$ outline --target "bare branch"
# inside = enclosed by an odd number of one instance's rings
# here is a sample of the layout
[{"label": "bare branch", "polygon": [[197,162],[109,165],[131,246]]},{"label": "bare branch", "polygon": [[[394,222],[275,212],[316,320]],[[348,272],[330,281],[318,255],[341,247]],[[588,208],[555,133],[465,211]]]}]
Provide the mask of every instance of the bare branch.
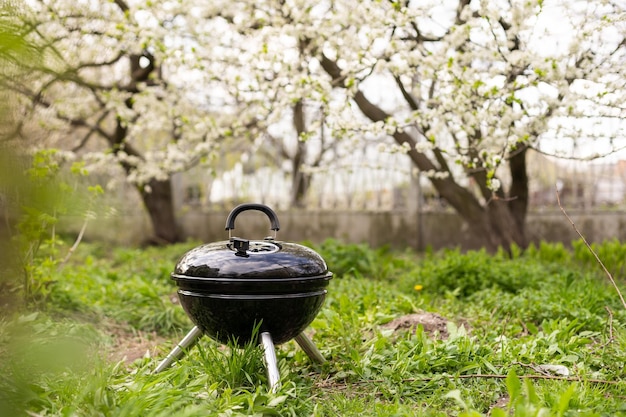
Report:
[{"label": "bare branch", "polygon": [[541,150],[536,147],[531,147],[534,151],[540,154],[564,160],[587,162],[591,160],[603,158],[617,153],[621,151],[626,149],[626,145],[621,146],[605,152],[594,155],[591,157],[582,157],[570,156],[558,155],[554,153]]},{"label": "bare branch", "polygon": [[558,205],[561,210],[572,226],[576,232],[582,240],[588,249],[592,254],[607,276],[609,280],[615,289],[625,310],[626,308],[626,301],[623,296],[612,275],[605,266],[604,264],[596,253],[576,226],[563,207],[561,203],[558,188],[556,190],[556,194]]},{"label": "bare branch", "polygon": [[[85,136],[81,140],[78,145],[73,148],[72,147],[72,152],[76,152],[86,145],[86,144],[91,137],[92,137],[94,133],[98,133],[94,127],[91,127]],[[95,127],[99,127],[101,122],[111,113],[108,111],[105,112],[103,112],[94,125]]]},{"label": "bare branch", "polygon": [[405,100],[409,105],[409,106],[412,110],[416,110],[419,108],[418,105],[417,101],[412,95],[405,87],[399,76],[395,75],[394,78],[401,92],[403,97]]},{"label": "bare branch", "polygon": [[114,3],[119,7],[122,12],[126,12],[129,11],[129,7],[124,0],[113,0]]},{"label": "bare branch", "polygon": [[66,255],[63,259],[58,266],[58,270],[61,270],[75,251],[82,240],[87,227],[89,220],[88,215],[84,220],[83,224],[76,239],[74,243],[68,251]]}]

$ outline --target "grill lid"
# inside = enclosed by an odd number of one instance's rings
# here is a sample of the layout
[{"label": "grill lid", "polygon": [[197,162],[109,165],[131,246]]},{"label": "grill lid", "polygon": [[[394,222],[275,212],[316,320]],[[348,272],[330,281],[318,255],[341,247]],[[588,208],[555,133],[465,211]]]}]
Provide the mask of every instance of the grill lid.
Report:
[{"label": "grill lid", "polygon": [[[313,279],[317,278],[328,280],[332,276],[321,256],[311,249],[301,245],[278,241],[273,238],[267,238],[263,240],[248,240],[236,237],[232,237],[227,241],[205,244],[188,251],[177,263],[172,278],[176,280],[187,280],[192,277],[199,278],[213,278],[229,280],[238,279],[253,280],[266,279],[272,281],[277,280],[301,278]],[[226,220],[226,231],[234,230],[234,222],[237,215],[246,210],[258,210],[263,212],[269,217],[271,224],[271,230],[277,231],[280,227],[276,214],[269,207],[259,204],[242,204],[234,208]]]},{"label": "grill lid", "polygon": [[316,252],[308,248],[297,244],[272,241],[246,241],[250,247],[244,252],[233,248],[233,240],[202,245],[191,250],[184,255],[176,265],[173,276],[181,276],[205,278],[236,278],[240,279],[253,278],[290,278],[322,276],[327,274],[328,270],[325,262]]}]

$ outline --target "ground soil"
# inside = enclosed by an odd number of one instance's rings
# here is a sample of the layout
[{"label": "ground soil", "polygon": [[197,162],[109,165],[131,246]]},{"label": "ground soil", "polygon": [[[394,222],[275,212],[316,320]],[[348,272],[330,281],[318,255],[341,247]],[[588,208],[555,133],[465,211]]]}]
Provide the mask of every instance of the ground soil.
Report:
[{"label": "ground soil", "polygon": [[398,317],[380,327],[386,329],[390,329],[395,332],[404,331],[415,331],[418,325],[422,325],[425,332],[431,337],[438,337],[445,340],[449,336],[447,328],[448,320],[438,314],[427,312],[422,312],[418,313],[410,314]]},{"label": "ground soil", "polygon": [[116,362],[122,361],[127,364],[129,364],[140,358],[147,357],[157,358],[164,353],[164,347],[168,340],[160,336],[153,332],[143,332],[135,330],[118,323],[108,323],[106,326],[106,333],[110,335],[112,339],[112,343],[107,354],[111,361]]}]

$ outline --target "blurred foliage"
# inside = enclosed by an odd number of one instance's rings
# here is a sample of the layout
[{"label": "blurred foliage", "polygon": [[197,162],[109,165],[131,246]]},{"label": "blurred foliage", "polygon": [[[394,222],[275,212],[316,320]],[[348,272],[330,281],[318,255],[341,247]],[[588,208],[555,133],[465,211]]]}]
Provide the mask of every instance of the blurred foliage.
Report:
[{"label": "blurred foliage", "polygon": [[[9,290],[9,283],[14,284],[14,277],[18,272],[20,264],[21,253],[10,243],[17,210],[16,199],[19,194],[25,190],[26,181],[22,166],[17,156],[16,142],[4,137],[4,133],[12,131],[14,123],[10,97],[4,89],[0,89],[0,124],[3,136],[0,140],[0,292],[6,294]],[[0,6],[0,71],[6,72],[10,71],[24,61],[31,57],[31,46],[26,42],[13,18],[14,8],[8,2],[3,2]],[[0,308],[6,308],[8,304],[12,304],[15,297],[11,294],[7,296],[0,296]]]},{"label": "blurred foliage", "polygon": [[62,217],[68,215],[78,216],[86,222],[95,216],[91,209],[103,191],[100,186],[86,186],[79,180],[88,174],[80,164],[73,164],[66,170],[61,165],[66,162],[54,149],[25,154],[10,150],[3,155],[11,170],[3,173],[0,183],[0,187],[5,205],[3,244],[10,256],[3,264],[6,272],[2,275],[6,285],[22,294],[24,302],[36,302],[46,297],[51,283],[50,274],[53,269],[60,266],[71,250],[57,232],[57,224]]},{"label": "blurred foliage", "polygon": [[[2,134],[0,140],[0,288],[5,295],[0,297],[0,308],[12,308],[20,302],[38,302],[46,297],[53,282],[49,277],[50,271],[63,262],[65,257],[61,252],[71,250],[59,236],[56,227],[61,217],[67,215],[77,215],[86,221],[93,216],[93,208],[97,198],[103,192],[102,187],[82,185],[81,178],[88,175],[82,163],[73,163],[62,153],[54,149],[31,151],[27,150],[24,139],[17,135],[19,122],[10,107],[11,97],[7,91],[1,90],[2,94],[0,102],[0,119],[2,123]],[[27,42],[25,38],[28,29],[17,24],[14,18],[19,9],[16,4],[5,2],[0,5],[0,71],[12,73],[16,76],[20,76],[19,70],[34,65],[41,58],[37,47]]]}]

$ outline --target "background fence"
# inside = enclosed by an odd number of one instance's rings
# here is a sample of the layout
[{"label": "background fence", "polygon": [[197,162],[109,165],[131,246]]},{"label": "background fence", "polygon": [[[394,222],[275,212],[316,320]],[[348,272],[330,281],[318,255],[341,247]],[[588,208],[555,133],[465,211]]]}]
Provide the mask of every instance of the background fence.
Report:
[{"label": "background fence", "polygon": [[[376,162],[361,158],[349,164],[341,164],[314,172],[304,207],[313,210],[365,210],[380,211],[399,210],[422,211],[438,211],[447,209],[445,201],[440,200],[425,174],[414,169],[406,155],[397,153],[377,157]],[[531,210],[553,209],[556,204],[556,190],[558,190],[562,202],[570,208],[583,209],[594,209],[603,208],[626,209],[626,161],[619,160],[606,162],[555,161],[532,152],[529,157],[529,185]],[[241,164],[214,178],[201,172],[178,175],[176,179],[177,201],[181,207],[190,206],[208,209],[225,209],[238,202],[249,201],[261,202],[282,210],[290,208],[290,189],[291,179],[286,173],[266,168],[247,172]],[[503,182],[507,182],[506,172],[502,172]]]},{"label": "background fence", "polygon": [[[278,212],[282,223],[281,238],[290,241],[310,240],[317,243],[331,236],[349,242],[422,249],[427,246],[435,248],[458,246],[469,249],[477,247],[463,222],[433,191],[425,175],[414,170],[405,155],[393,154],[383,163],[336,167],[315,173],[305,207],[296,209],[290,206],[289,192],[290,178],[284,174],[266,169],[247,171],[237,166],[216,177],[198,171],[175,176],[175,197],[179,222],[185,236],[209,242],[225,239],[224,222],[229,211],[237,204],[243,202],[260,202],[270,205]],[[613,238],[626,239],[626,205],[624,199],[626,179],[626,163],[622,161],[600,163],[557,163],[536,155],[530,159],[530,209],[527,228],[530,241],[548,240],[568,243],[579,238],[558,207],[555,193],[558,188],[562,203],[587,238],[592,242]],[[136,192],[129,186],[118,187],[115,202],[118,206],[117,215],[100,218],[89,227],[87,237],[136,244],[149,237],[150,227]],[[240,221],[248,237],[257,238],[267,235],[267,221],[246,215]]]}]

